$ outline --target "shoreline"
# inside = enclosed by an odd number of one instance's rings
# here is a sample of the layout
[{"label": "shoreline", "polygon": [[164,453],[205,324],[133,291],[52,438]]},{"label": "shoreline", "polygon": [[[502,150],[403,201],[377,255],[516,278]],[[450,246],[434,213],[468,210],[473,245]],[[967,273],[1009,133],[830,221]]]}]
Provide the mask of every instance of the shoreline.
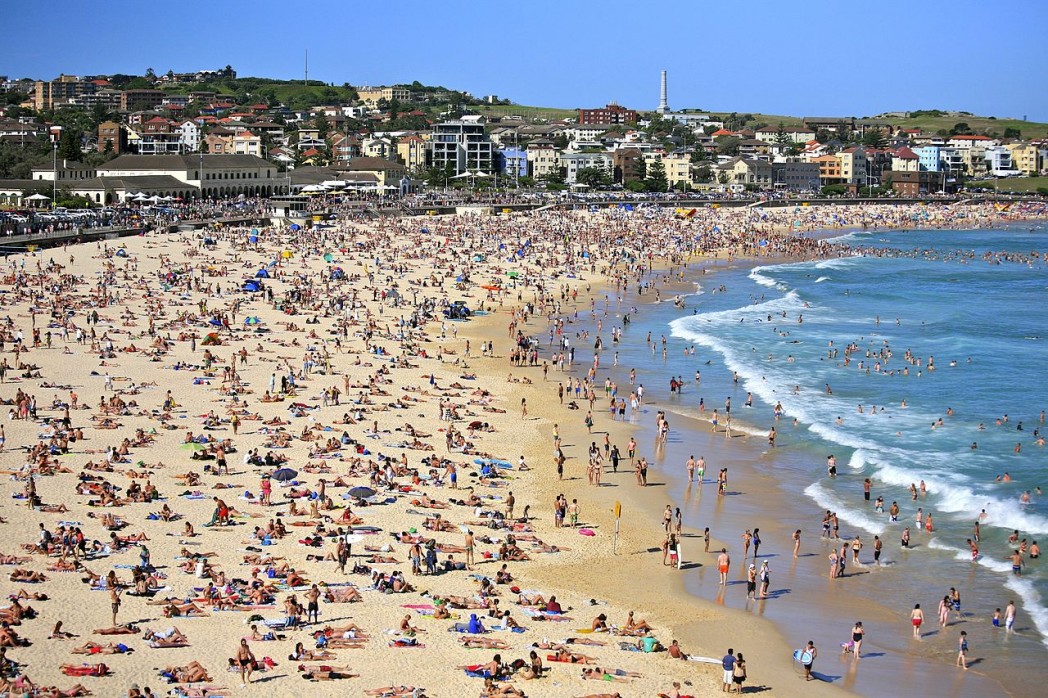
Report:
[{"label": "shoreline", "polygon": [[[686,518],[697,515],[702,508],[688,505],[715,500],[717,513],[711,515],[721,524],[712,532],[709,556],[701,553],[701,528],[685,526],[686,538],[684,549],[685,570],[697,570],[698,575],[687,571],[671,580],[673,603],[696,607],[705,624],[719,628],[727,623],[732,635],[739,634],[740,640],[734,642],[737,649],[744,639],[757,645],[747,652],[753,667],[751,676],[787,676],[793,669],[791,645],[803,646],[801,637],[817,633],[819,624],[813,618],[845,611],[858,600],[872,608],[863,612],[868,629],[873,618],[875,628],[883,632],[890,623],[897,622],[891,609],[874,605],[870,600],[846,591],[826,609],[824,592],[798,593],[783,597],[782,592],[790,593],[791,589],[775,590],[782,582],[773,583],[772,596],[783,599],[774,608],[792,608],[773,620],[774,639],[766,638],[767,624],[759,622],[753,631],[737,622],[752,619],[754,612],[763,617],[766,604],[775,604],[775,600],[754,602],[750,604],[726,604],[725,597],[736,601],[745,594],[738,576],[745,568],[737,556],[737,541],[718,541],[717,534],[736,522],[746,521],[749,527],[758,524],[765,531],[774,530],[781,517],[770,518],[760,505],[751,502],[782,501],[783,496],[771,478],[761,476],[753,467],[757,464],[773,467],[766,452],[762,452],[750,438],[740,434],[725,445],[719,433],[715,436],[700,426],[708,423],[689,417],[694,427],[683,431],[701,445],[693,447],[707,457],[707,479],[700,498],[698,487],[687,489],[682,502],[678,491],[652,487],[634,490],[630,472],[617,478],[627,490],[624,495],[610,495],[607,488],[598,488],[603,500],[602,512],[611,512],[609,497],[636,503],[626,511],[635,510],[636,528],[646,534],[646,542],[631,539],[632,549],[627,555],[645,556],[627,564],[651,575],[656,561],[640,562],[643,558],[658,557],[658,542],[663,532],[657,515],[660,510],[659,501],[671,501],[684,509]],[[855,672],[859,665],[845,664],[844,677],[837,675],[842,669],[826,664],[839,654],[836,645],[821,644],[823,673],[816,666],[815,673],[828,677],[828,684],[835,688],[867,695],[884,688],[885,670],[909,677],[898,685],[900,690],[941,690],[944,681],[955,681],[955,673],[945,664],[926,664],[926,658],[898,656],[886,667],[882,662],[864,672]],[[716,483],[709,478],[719,458],[722,465],[731,467],[733,472],[742,472],[746,483],[745,512],[724,514],[716,494]],[[641,453],[648,451],[655,432],[650,424],[609,423],[606,413],[595,421],[594,434],[598,443],[605,430],[616,436],[611,441],[621,444],[632,434],[643,434],[645,438],[639,438]],[[722,545],[734,551],[728,591],[716,584],[714,554]],[[675,635],[685,643],[697,643],[710,654],[721,651],[704,636],[708,629],[695,627],[691,629],[675,628]],[[964,690],[1003,690],[997,681],[973,669],[964,682]],[[809,584],[819,578],[803,574],[796,575],[796,560],[786,578],[791,583]],[[650,422],[655,410],[663,407],[666,401],[660,396],[647,403],[645,418]],[[652,470],[668,480],[674,479],[657,455]],[[770,260],[735,260],[739,266],[757,266]],[[571,431],[572,436],[581,440],[587,436],[580,425]],[[798,526],[811,531],[811,518],[800,517]],[[631,592],[639,594],[638,601],[652,596],[641,593],[644,586],[634,586]],[[796,509],[773,504],[776,515]],[[768,552],[775,561],[789,559],[782,552]],[[572,491],[586,493],[595,491],[584,484]],[[875,640],[866,644],[874,648],[885,645],[884,640]],[[809,535],[804,549],[811,550],[815,545]],[[776,681],[772,688],[776,691],[789,690]],[[783,634],[791,625],[795,626],[788,641]],[[620,378],[625,379],[625,369],[620,367]],[[777,571],[777,581],[784,578],[782,571]],[[804,508],[815,510],[814,506],[804,502]],[[612,524],[607,517],[602,525],[606,527]],[[601,289],[595,289],[590,296],[599,295]],[[562,435],[569,431],[561,424]],[[800,608],[794,600],[800,595]],[[712,610],[717,614],[711,618],[707,616]],[[573,330],[582,329],[586,325],[578,325]],[[887,642],[889,648],[897,643]],[[676,478],[679,486],[683,478]]]}]

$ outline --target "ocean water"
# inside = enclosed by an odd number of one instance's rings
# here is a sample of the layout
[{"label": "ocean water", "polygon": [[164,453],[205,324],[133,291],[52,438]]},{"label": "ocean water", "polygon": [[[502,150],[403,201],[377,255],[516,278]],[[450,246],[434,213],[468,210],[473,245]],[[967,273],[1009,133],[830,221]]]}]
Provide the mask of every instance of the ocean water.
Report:
[{"label": "ocean water", "polygon": [[[666,301],[643,312],[643,325],[630,328],[631,341],[618,348],[620,366],[638,366],[637,380],[662,392],[671,375],[683,376],[686,388],[672,408],[696,416],[701,396],[707,417],[717,408],[723,425],[726,398],[730,397],[733,426],[763,439],[773,425],[789,457],[779,459],[783,481],[821,509],[834,510],[849,529],[880,535],[895,548],[903,526],[926,547],[920,574],[927,579],[962,579],[972,564],[967,542],[977,518],[982,524],[979,565],[997,589],[966,590],[983,612],[1014,596],[1044,645],[1048,647],[1048,578],[1043,559],[1032,561],[1021,578],[1012,576],[1007,536],[1016,529],[1020,537],[1048,545],[1048,498],[1035,490],[1048,487],[1048,448],[1037,443],[1048,430],[1040,415],[1048,408],[1048,383],[1043,380],[1048,351],[1048,267],[1040,253],[1048,250],[1048,225],[1026,224],[997,230],[880,231],[853,233],[836,240],[864,250],[865,255],[751,268],[734,267],[694,279],[694,291],[683,293],[683,310]],[[902,508],[898,524],[862,501],[861,481],[868,476],[873,481],[873,495]],[[917,506],[934,515],[935,532],[919,534],[913,527]],[[928,495],[912,502],[908,488],[924,481]],[[839,477],[827,477],[826,458],[835,455]],[[655,353],[637,336],[651,330]],[[662,357],[661,337],[666,336],[666,359]],[[743,406],[750,393],[753,407]]]}]

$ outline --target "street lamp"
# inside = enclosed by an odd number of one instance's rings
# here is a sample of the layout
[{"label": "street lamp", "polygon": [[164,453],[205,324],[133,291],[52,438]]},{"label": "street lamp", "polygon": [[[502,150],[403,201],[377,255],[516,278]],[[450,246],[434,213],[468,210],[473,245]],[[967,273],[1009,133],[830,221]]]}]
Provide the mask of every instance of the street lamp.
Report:
[{"label": "street lamp", "polygon": [[53,194],[51,204],[52,209],[56,208],[57,200],[57,153],[58,145],[57,141],[53,141]]}]

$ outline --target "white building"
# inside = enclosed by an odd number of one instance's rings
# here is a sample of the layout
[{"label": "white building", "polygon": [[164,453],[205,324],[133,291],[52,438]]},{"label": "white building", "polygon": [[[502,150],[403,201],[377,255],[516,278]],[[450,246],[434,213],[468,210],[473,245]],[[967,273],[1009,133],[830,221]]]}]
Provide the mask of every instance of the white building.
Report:
[{"label": "white building", "polygon": [[561,153],[560,158],[560,166],[566,169],[565,183],[569,184],[577,183],[577,175],[579,170],[589,168],[602,169],[610,175],[614,173],[613,162],[610,154],[603,152],[596,153]]},{"label": "white building", "polygon": [[181,136],[181,141],[183,152],[198,152],[200,148],[202,130],[199,124],[191,120],[186,120],[179,125],[179,129]]}]

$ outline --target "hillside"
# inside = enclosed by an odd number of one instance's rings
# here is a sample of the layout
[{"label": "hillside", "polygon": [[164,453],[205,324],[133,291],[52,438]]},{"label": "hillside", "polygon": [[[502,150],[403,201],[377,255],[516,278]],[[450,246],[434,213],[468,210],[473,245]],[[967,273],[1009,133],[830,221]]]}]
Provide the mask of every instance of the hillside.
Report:
[{"label": "hillside", "polygon": [[[1023,139],[1035,139],[1048,138],[1048,123],[1025,121],[1018,119],[970,115],[956,112],[940,113],[930,110],[923,112],[910,112],[908,116],[881,115],[858,117],[863,120],[885,122],[905,128],[917,128],[932,134],[942,131],[949,131],[959,124],[966,123],[970,127],[965,132],[992,135],[1003,138],[1007,129],[1018,130]],[[526,120],[539,119],[543,120],[574,119],[578,113],[576,109],[519,105],[485,105],[471,108],[485,116],[519,116]],[[752,128],[759,125],[798,127],[802,125],[803,116],[738,112],[739,116],[748,117],[744,126]],[[710,112],[722,118],[729,116],[729,112]]]}]

